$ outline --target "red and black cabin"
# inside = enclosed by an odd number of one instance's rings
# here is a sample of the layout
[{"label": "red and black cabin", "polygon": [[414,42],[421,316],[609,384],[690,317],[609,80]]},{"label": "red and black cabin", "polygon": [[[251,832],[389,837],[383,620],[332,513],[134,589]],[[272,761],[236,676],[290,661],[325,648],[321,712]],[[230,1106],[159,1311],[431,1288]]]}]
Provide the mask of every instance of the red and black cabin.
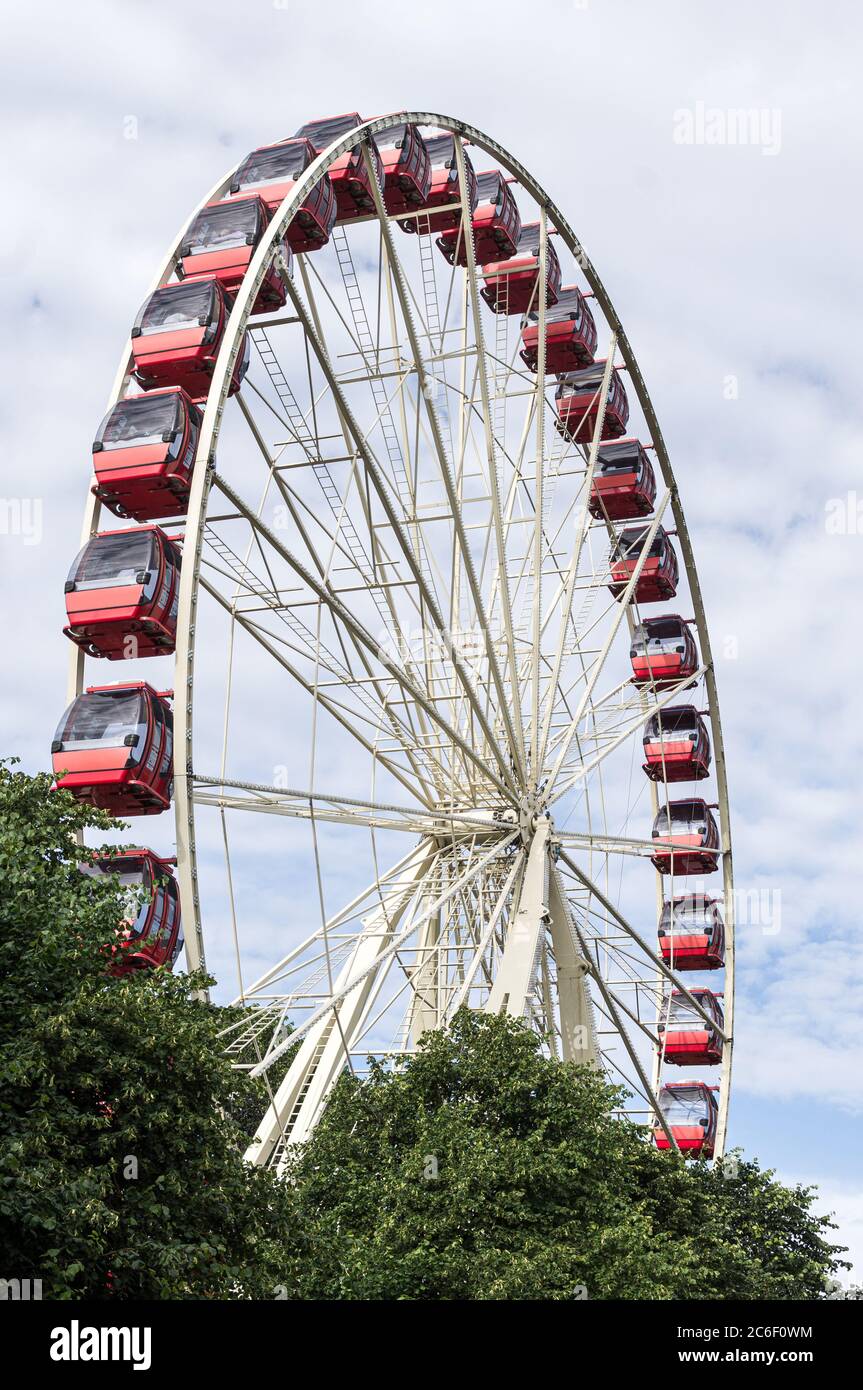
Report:
[{"label": "red and black cabin", "polygon": [[[195,400],[205,400],[230,311],[230,301],[214,276],[169,284],[155,291],[141,307],[131,331],[135,378],[146,391],[154,387],[180,386]],[[248,366],[250,347],[248,335],[244,335],[244,341],[238,353],[228,395],[238,390]]]},{"label": "red and black cabin", "polygon": [[590,514],[598,519],[623,520],[646,516],[652,512],[656,495],[656,481],[651,459],[638,439],[632,437],[601,444],[598,448],[589,504]]},{"label": "red and black cabin", "polygon": [[[501,171],[496,169],[477,174],[477,200],[472,219],[476,263],[481,266],[510,258],[515,254],[521,230],[521,218],[512,192]],[[459,225],[443,232],[435,243],[449,263],[463,267],[467,265],[465,240]]]},{"label": "red and black cabin", "polygon": [[[563,435],[577,443],[591,443],[599,411],[599,397],[606,364],[603,359],[590,366],[561,375],[555,394],[555,398],[559,419],[558,428]],[[618,370],[613,367],[609,384],[601,438],[605,440],[617,438],[624,435],[629,416],[629,407],[625,389]]]},{"label": "red and black cabin", "polygon": [[666,1062],[679,1066],[705,1065],[709,1066],[721,1064],[722,1058],[724,1016],[719,997],[709,989],[699,988],[690,990],[692,996],[713,1022],[708,1023],[697,1011],[682,992],[674,990],[664,1002],[657,1029]]},{"label": "red and black cabin", "polygon": [[661,874],[683,875],[715,872],[718,867],[719,849],[719,831],[711,811],[703,799],[669,801],[667,805],[661,806],[655,818],[651,834],[656,843],[652,863]]},{"label": "red and black cabin", "polygon": [[[681,1152],[689,1156],[711,1158],[714,1154],[718,1116],[718,1108],[714,1088],[703,1082],[682,1082],[663,1085],[659,1097],[659,1108]],[[672,1147],[657,1120],[654,1129],[654,1140],[660,1150]]]},{"label": "red and black cabin", "polygon": [[[515,254],[508,259],[489,263],[484,267],[485,281],[480,293],[493,312],[506,315],[515,314],[523,315],[539,304],[540,223],[534,222],[522,226]],[[547,272],[546,301],[548,306],[556,305],[561,284],[561,267],[553,242],[547,237]]]},{"label": "red and black cabin", "polygon": [[721,969],[725,962],[725,934],[723,917],[717,900],[701,894],[686,894],[664,902],[658,928],[659,945],[663,961],[676,972]]},{"label": "red and black cabin", "polygon": [[644,619],[634,631],[631,639],[630,656],[633,672],[633,683],[637,686],[654,685],[661,688],[685,680],[696,672],[699,663],[697,647],[688,623],[675,613]]},{"label": "red and black cabin", "polygon": [[57,788],[69,791],[78,799],[119,816],[157,814],[169,808],[172,790],[173,744],[173,715],[165,698],[143,681],[102,687],[90,687],[73,701],[62,718],[52,743],[52,759]]},{"label": "red and black cabin", "polygon": [[96,856],[80,865],[81,872],[92,878],[115,878],[126,898],[127,915],[117,934],[117,941],[105,947],[112,958],[109,973],[120,977],[145,968],[173,967],[183,944],[179,892],[173,869],[174,860],[163,858],[146,848],[119,849],[116,854]]},{"label": "red and black cabin", "polygon": [[180,551],[157,525],[101,533],[92,537],[77,555],[64,588],[68,623],[63,632],[89,655],[113,660],[166,654],[174,651],[180,578]]},{"label": "red and black cabin", "polygon": [[[397,223],[403,231],[422,234],[438,232],[458,231],[461,225],[461,191],[454,146],[454,135],[443,134],[425,140],[430,167],[430,188],[421,216],[416,219],[408,218]],[[463,153],[467,186],[465,202],[472,218],[477,203],[477,179],[470,156],[465,148]]]},{"label": "red and black cabin", "polygon": [[[633,593],[634,601],[641,604],[666,600],[675,596],[679,577],[678,562],[671,539],[663,527],[659,525],[650,544]],[[615,599],[622,596],[637,566],[645,539],[650,529],[649,524],[624,528],[617,536],[611,559],[611,579],[608,586]]]},{"label": "red and black cabin", "polygon": [[[228,294],[235,294],[241,283],[270,220],[271,214],[264,200],[255,194],[208,204],[198,213],[185,233],[180,248],[181,262],[177,274],[186,282],[213,276]],[[264,276],[251,311],[253,315],[271,312],[285,306],[287,291],[277,267],[271,262]],[[284,241],[281,247],[289,262],[292,254]]]},{"label": "red and black cabin", "polygon": [[384,172],[383,199],[387,212],[392,215],[410,212],[427,204],[431,186],[431,167],[424,139],[416,124],[395,124],[375,136]]},{"label": "red and black cabin", "polygon": [[[336,222],[342,222],[373,213],[375,209],[368,167],[363,156],[361,144],[357,144],[340,157],[328,170],[337,205]],[[363,122],[359,114],[354,112],[305,123],[296,133],[295,138],[308,140],[318,156],[335,141]],[[374,138],[368,137],[372,162],[379,184],[383,186],[383,164]]]},{"label": "red and black cabin", "polygon": [[643,738],[645,756],[644,771],[651,780],[673,783],[704,779],[709,775],[711,760],[710,738],[705,723],[693,705],[666,706],[654,713],[647,724]]},{"label": "red and black cabin", "polygon": [[[238,168],[230,186],[231,195],[255,194],[262,198],[271,213],[274,213],[318,154],[309,140],[295,138],[253,150]],[[336,200],[329,174],[324,174],[309,192],[289,225],[286,239],[292,251],[297,253],[315,251],[328,242],[336,217]]]},{"label": "red and black cabin", "polygon": [[[556,301],[546,312],[546,352],[545,369],[547,375],[565,373],[593,364],[597,341],[597,331],[593,315],[585,298],[576,285],[559,288]],[[539,338],[538,313],[534,307],[528,315],[530,322],[523,328],[521,356],[530,371],[536,372],[538,368],[538,346]]]},{"label": "red and black cabin", "polygon": [[199,409],[181,387],[171,387],[127,398],[116,403],[103,419],[92,447],[95,481],[92,490],[109,510],[122,517],[143,521],[186,514],[191,477],[202,417]]}]

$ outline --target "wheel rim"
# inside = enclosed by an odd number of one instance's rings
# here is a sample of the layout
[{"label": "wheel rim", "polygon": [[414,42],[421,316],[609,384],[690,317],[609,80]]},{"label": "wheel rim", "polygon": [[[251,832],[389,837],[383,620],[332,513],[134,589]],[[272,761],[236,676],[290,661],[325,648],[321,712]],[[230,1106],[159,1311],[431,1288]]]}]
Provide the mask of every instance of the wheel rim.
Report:
[{"label": "wheel rim", "polygon": [[[671,990],[688,986],[658,961],[652,913],[631,922],[628,901],[649,901],[645,789],[654,812],[679,792],[620,772],[651,710],[668,704],[668,693],[624,690],[622,655],[638,610],[608,595],[608,536],[584,508],[598,441],[578,448],[556,431],[552,379],[527,372],[518,359],[519,317],[488,314],[469,238],[466,271],[446,267],[429,236],[403,236],[376,195],[376,217],[335,229],[331,245],[295,262],[286,309],[259,322],[248,315],[283,234],[310,189],[342,153],[399,120],[452,133],[486,154],[518,183],[524,221],[540,221],[540,277],[546,274],[550,228],[602,312],[598,353],[623,364],[643,418],[631,431],[652,442],[659,486],[651,527],[672,516],[700,652],[700,676],[710,721],[720,841],[716,896],[723,901],[726,937],[725,1020],[715,1153],[725,1148],[733,1032],[734,904],[726,774],[714,668],[691,544],[665,444],[637,362],[605,288],[563,215],[518,161],[474,127],[445,116],[415,111],[364,122],[318,157],[275,213],[236,296],[206,402],[186,519],[175,668],[175,812],[178,867],[189,966],[204,965],[204,912],[215,822],[221,846],[240,1002],[257,1006],[224,1040],[237,1065],[268,1076],[288,1047],[284,1024],[295,1024],[301,1046],[248,1153],[253,1162],[281,1163],[287,1143],[308,1137],[337,1075],[375,1051],[398,1058],[463,1003],[524,1016],[556,1056],[598,1060],[635,1090],[632,1114],[649,1119],[661,1081],[673,1079],[655,1028]],[[241,868],[231,855],[229,826],[249,810],[307,823],[321,919],[249,982]],[[311,695],[308,781],[236,773],[230,759],[238,686],[249,643]],[[201,659],[212,614],[226,614],[228,637],[221,740],[192,733],[213,700]],[[334,729],[372,770],[369,791],[319,784],[319,763]],[[341,910],[332,896],[343,856],[329,842],[335,827],[346,838],[367,834],[369,869],[358,897]],[[228,401],[229,383],[247,326],[255,342],[253,368],[236,400]],[[257,464],[241,471],[224,457],[240,432]],[[655,874],[657,901],[702,886]],[[153,289],[171,278],[185,225],[160,267]],[[83,687],[85,658],[76,648],[69,673],[72,694]],[[125,395],[131,358],[127,346],[110,403]],[[408,851],[382,862],[381,844],[400,838]],[[84,537],[98,529],[99,503],[89,499]],[[198,205],[226,195],[234,169]]]}]

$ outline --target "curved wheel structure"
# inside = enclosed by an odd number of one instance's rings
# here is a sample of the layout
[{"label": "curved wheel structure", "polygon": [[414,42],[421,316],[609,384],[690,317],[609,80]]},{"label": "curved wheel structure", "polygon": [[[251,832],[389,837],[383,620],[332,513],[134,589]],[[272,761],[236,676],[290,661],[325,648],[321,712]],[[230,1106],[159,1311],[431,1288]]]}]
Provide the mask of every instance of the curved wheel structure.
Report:
[{"label": "curved wheel structure", "polygon": [[[677,1134],[658,1101],[661,1086],[695,1076],[716,1088],[715,1155],[724,1152],[731,1072],[734,939],[731,845],[724,754],[709,636],[689,534],[664,440],[638,364],[606,290],[563,213],[515,157],[473,126],[434,112],[404,112],[359,123],[318,154],[276,209],[236,292],[205,400],[186,514],[159,523],[183,547],[174,669],[175,837],[188,966],[236,972],[238,1021],[224,1037],[236,1065],[271,1080],[271,1103],[248,1153],[254,1163],[280,1164],[288,1146],[308,1136],[342,1070],[362,1071],[371,1055],[397,1061],[463,1005],[523,1017],[552,1056],[601,1065],[631,1093],[624,1109],[675,1148]],[[520,356],[524,315],[489,310],[472,230],[467,162],[504,171],[524,224],[536,223],[538,361],[530,371]],[[374,138],[397,123],[417,126],[427,140],[450,132],[461,203],[464,266],[448,264],[420,210],[409,235],[405,214],[388,214],[372,160]],[[634,414],[628,430],[651,450],[658,488],[624,583],[608,589],[621,521],[589,511],[614,369],[624,376]],[[545,359],[551,260],[583,291],[596,318],[602,375],[585,437],[562,431]],[[724,907],[724,1019],[719,1027],[692,982],[714,986],[716,975],[695,976],[660,951],[657,922],[663,903],[692,892],[712,896]],[[335,226],[327,245],[288,259],[282,239],[304,201],[347,152],[359,148],[370,172],[374,211]],[[646,721],[681,702],[698,704],[712,736],[711,792],[646,777],[641,766]],[[719,837],[714,877],[654,871],[656,814],[687,793],[716,806]],[[694,674],[666,684],[634,684],[628,647],[640,621],[670,608],[690,621],[699,656]],[[672,999],[690,1011],[690,1027],[714,1025],[722,1062],[694,1073],[668,1061]],[[675,538],[681,562],[677,596],[662,609],[637,602],[642,571],[661,527]],[[277,272],[288,294],[284,309],[253,314],[260,289]],[[109,404],[138,393],[129,340]],[[152,289],[176,281],[187,226],[169,247]],[[82,691],[96,662],[74,648],[70,695]],[[169,686],[165,658],[134,664],[134,678]],[[84,519],[84,542],[112,521],[91,494]],[[228,394],[247,329],[253,356],[241,390]],[[231,195],[232,169],[195,209]],[[168,815],[153,832],[169,840]]]}]

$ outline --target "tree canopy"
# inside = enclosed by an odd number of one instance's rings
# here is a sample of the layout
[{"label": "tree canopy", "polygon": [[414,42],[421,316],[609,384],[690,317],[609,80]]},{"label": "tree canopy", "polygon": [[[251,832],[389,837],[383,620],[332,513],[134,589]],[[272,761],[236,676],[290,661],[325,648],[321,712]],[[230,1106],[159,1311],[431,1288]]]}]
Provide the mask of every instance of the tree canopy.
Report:
[{"label": "tree canopy", "polygon": [[154,1298],[270,1296],[280,1270],[276,1243],[284,1221],[283,1184],[241,1162],[244,1135],[231,1117],[239,1084],[219,1045],[220,1012],[196,997],[203,980],[159,970],[117,979],[106,974],[103,945],[112,940],[123,911],[116,886],[80,874],[75,834],[83,827],[107,830],[114,824],[103,814],[78,806],[67,793],[50,793],[50,777],[30,778],[5,765],[0,768],[0,1240],[4,1272],[42,1280],[46,1298]]},{"label": "tree canopy", "polygon": [[615,1115],[623,1093],[593,1070],[562,1065],[542,1055],[539,1039],[518,1021],[462,1011],[448,1032],[429,1033],[402,1072],[374,1065],[367,1081],[344,1078],[292,1174],[302,1240],[296,1247],[291,1279],[302,1298],[355,1299],[774,1299],[819,1297],[838,1250],[827,1239],[830,1222],[811,1213],[812,1190],[784,1187],[755,1163],[734,1158],[715,1168],[655,1149],[635,1126]]},{"label": "tree canopy", "polygon": [[265,1086],[233,1070],[224,1056],[222,1034],[239,1016],[201,998],[202,979],[153,969],[118,979],[107,974],[105,952],[123,912],[118,885],[79,873],[78,831],[115,829],[115,823],[7,764],[0,764],[0,1247],[5,1275],[42,1279],[46,1298],[286,1298],[306,1300],[745,1299],[817,1298],[842,1266],[828,1219],[813,1214],[813,1190],[785,1187],[755,1163],[736,1156],[714,1169],[656,1149],[634,1125],[617,1117],[622,1093],[594,1070],[563,1065],[546,1057],[535,1034],[513,1019],[461,1011],[448,1031],[429,1033],[402,1069],[372,1063],[368,1077],[343,1076],[310,1142],[294,1154],[285,1178],[246,1166],[241,1154],[266,1102]]}]

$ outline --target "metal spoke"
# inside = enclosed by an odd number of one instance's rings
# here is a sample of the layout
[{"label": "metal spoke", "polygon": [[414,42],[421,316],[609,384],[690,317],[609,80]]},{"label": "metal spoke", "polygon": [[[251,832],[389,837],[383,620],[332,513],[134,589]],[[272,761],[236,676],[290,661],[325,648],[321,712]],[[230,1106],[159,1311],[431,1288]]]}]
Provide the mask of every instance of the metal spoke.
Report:
[{"label": "metal spoke", "polygon": [[[283,1168],[290,1147],[308,1137],[343,1070],[362,1076],[369,1055],[399,1068],[430,1028],[445,1027],[460,1006],[520,1017],[548,1056],[604,1068],[622,1081],[673,1148],[675,1135],[660,1111],[674,996],[722,1043],[715,1153],[725,1146],[733,1039],[733,878],[725,761],[710,644],[691,543],[663,437],[632,349],[603,285],[562,213],[526,169],[495,141],[459,120],[423,111],[359,121],[312,161],[274,212],[230,296],[199,429],[186,511],[157,523],[181,544],[174,685],[174,817],[179,891],[190,967],[204,966],[204,921],[238,979],[237,1016],[221,1039],[234,1067],[263,1079],[296,1048],[247,1157]],[[657,850],[679,865],[682,848],[639,832],[676,798],[692,794],[673,765],[640,756],[644,729],[694,690],[713,748],[704,800],[719,807],[719,879],[726,933],[724,1026],[711,1014],[710,998],[664,961],[656,938],[632,927],[619,905],[642,900],[658,910],[689,892],[696,876],[653,872]],[[636,597],[649,550],[667,511],[682,567],[677,611],[692,626],[699,657],[689,675],[635,684],[626,643],[643,616]],[[456,201],[443,208],[392,206],[406,191],[377,179],[372,140],[392,123],[451,135]],[[558,410],[549,352],[560,352],[557,260],[565,283],[577,278],[608,350],[579,427]],[[600,450],[624,429],[616,373],[625,372],[637,414],[628,429],[651,450],[659,497],[649,516],[607,507],[599,490]],[[282,238],[343,156],[362,162],[372,199],[357,218],[339,217],[327,244],[291,258]],[[469,150],[482,152],[507,178],[522,220],[538,228],[535,259],[501,267],[514,224],[491,241],[469,202]],[[621,519],[644,526],[625,585],[612,579]],[[137,393],[131,342],[126,345],[110,404]],[[162,262],[153,288],[181,278],[185,228]],[[75,646],[68,677],[73,697],[87,684],[92,658]],[[304,870],[286,884],[268,870],[285,855],[303,854]],[[433,224],[443,214],[461,242],[441,257]],[[286,304],[261,315],[257,298],[281,282]],[[85,511],[84,540],[106,523],[92,494]],[[393,833],[416,843],[391,868]],[[232,169],[204,201],[230,196]],[[239,391],[246,334],[254,350]],[[284,787],[279,772],[306,764]]]}]

